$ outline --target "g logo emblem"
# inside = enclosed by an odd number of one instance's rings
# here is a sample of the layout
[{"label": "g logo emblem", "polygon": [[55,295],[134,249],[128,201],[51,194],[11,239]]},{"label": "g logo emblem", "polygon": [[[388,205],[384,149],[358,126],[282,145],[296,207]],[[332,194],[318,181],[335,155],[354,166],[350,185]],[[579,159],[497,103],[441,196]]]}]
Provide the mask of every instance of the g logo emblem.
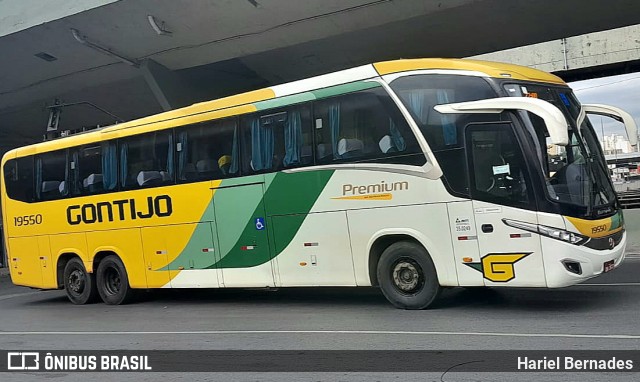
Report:
[{"label": "g logo emblem", "polygon": [[510,281],[516,277],[515,272],[514,264],[532,253],[528,253],[489,254],[483,257],[481,263],[464,263],[467,265],[483,273],[484,278],[490,281],[497,282],[506,282]]}]

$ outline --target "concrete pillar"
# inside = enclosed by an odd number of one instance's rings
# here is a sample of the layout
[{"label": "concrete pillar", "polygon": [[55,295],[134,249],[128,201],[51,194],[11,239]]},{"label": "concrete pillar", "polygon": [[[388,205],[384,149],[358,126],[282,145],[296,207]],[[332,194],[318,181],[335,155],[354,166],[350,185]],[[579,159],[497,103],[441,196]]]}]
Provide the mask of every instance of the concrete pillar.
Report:
[{"label": "concrete pillar", "polygon": [[157,101],[165,112],[166,111],[189,105],[193,102],[194,91],[186,84],[181,79],[179,75],[153,60],[148,59],[143,61],[140,67],[145,80]]}]

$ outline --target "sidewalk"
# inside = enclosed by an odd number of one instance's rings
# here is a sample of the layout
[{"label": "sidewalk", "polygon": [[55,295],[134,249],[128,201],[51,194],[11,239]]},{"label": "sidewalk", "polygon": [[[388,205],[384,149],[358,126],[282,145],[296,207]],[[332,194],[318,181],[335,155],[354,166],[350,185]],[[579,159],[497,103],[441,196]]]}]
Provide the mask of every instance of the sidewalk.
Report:
[{"label": "sidewalk", "polygon": [[0,277],[8,277],[9,275],[9,269],[7,268],[0,268]]}]

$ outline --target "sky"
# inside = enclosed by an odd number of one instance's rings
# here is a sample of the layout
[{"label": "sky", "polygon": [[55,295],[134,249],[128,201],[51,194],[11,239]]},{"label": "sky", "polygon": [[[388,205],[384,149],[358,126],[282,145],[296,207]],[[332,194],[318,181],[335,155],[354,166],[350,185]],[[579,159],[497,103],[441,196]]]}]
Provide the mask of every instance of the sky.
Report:
[{"label": "sky", "polygon": [[[640,73],[633,73],[590,80],[569,83],[581,103],[596,103],[607,104],[621,108],[629,113],[634,117],[636,124],[640,125]],[[622,124],[609,118],[603,118],[596,116],[591,116],[590,119],[599,138],[602,138],[602,126],[605,135],[618,134],[626,137],[626,133]]]}]

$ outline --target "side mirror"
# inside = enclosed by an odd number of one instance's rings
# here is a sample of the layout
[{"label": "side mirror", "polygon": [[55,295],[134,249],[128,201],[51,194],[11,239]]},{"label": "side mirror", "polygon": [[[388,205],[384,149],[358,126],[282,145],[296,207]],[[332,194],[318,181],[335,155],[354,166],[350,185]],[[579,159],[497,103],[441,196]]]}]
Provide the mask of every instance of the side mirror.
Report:
[{"label": "side mirror", "polygon": [[438,105],[433,108],[437,111],[444,114],[458,113],[501,113],[505,110],[524,110],[532,113],[543,119],[545,123],[552,143],[556,145],[565,146],[569,143],[568,130],[568,124],[562,112],[556,107],[550,103],[539,99],[524,97],[501,97],[499,98],[486,99],[475,101]]},{"label": "side mirror", "polygon": [[594,104],[583,104],[582,109],[585,114],[591,114],[604,116],[612,118],[624,124],[630,144],[635,147],[638,143],[637,128],[635,121],[631,115],[622,109],[610,105]]}]

